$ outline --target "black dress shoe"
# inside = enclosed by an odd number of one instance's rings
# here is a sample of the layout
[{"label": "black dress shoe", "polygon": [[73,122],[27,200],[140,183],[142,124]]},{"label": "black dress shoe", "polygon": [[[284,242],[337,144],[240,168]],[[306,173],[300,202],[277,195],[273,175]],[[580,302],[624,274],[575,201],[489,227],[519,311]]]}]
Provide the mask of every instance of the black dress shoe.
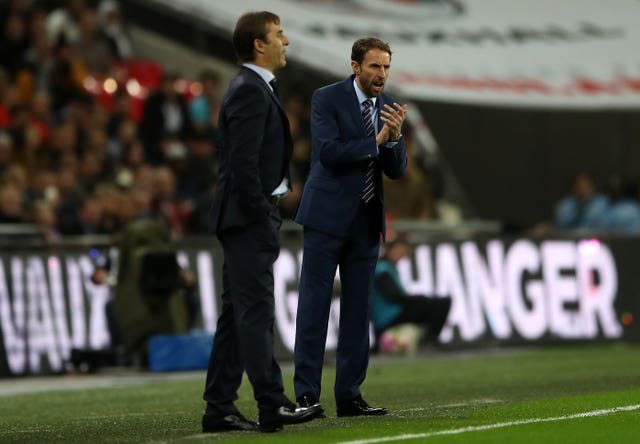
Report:
[{"label": "black dress shoe", "polygon": [[239,413],[235,415],[228,415],[223,417],[203,414],[202,421],[202,429],[203,433],[211,433],[231,431],[257,431],[258,427],[257,423],[248,420],[241,414]]},{"label": "black dress shoe", "polygon": [[274,410],[261,410],[259,414],[259,425],[260,431],[270,433],[280,431],[285,424],[297,424],[306,422],[316,418],[322,414],[323,410],[319,404],[315,406],[307,407],[303,407],[290,404],[291,405],[282,406]]},{"label": "black dress shoe", "polygon": [[363,400],[360,395],[352,400],[341,403],[337,405],[337,417],[364,416],[379,416],[388,414],[388,409],[381,407],[373,407],[369,405]]},{"label": "black dress shoe", "polygon": [[315,408],[319,408],[319,412],[317,415],[318,418],[325,418],[324,409],[321,405],[316,397],[310,394],[306,394],[297,398],[296,408],[297,410],[304,409]]}]

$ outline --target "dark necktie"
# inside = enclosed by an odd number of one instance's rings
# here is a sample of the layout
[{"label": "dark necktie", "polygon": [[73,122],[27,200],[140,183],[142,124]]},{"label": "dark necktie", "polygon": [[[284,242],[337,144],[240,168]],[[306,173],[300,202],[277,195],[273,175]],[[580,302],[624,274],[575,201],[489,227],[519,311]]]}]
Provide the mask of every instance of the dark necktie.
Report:
[{"label": "dark necktie", "polygon": [[274,95],[280,100],[280,97],[277,84],[276,78],[274,77],[269,83],[273,90]]},{"label": "dark necktie", "polygon": [[[362,200],[367,204],[373,197],[375,192],[374,187],[374,161],[372,160],[368,162],[362,194]],[[374,127],[371,116],[371,110],[373,103],[371,99],[368,99],[362,102],[363,107],[362,112],[363,122],[366,136],[369,137],[374,134]]]}]

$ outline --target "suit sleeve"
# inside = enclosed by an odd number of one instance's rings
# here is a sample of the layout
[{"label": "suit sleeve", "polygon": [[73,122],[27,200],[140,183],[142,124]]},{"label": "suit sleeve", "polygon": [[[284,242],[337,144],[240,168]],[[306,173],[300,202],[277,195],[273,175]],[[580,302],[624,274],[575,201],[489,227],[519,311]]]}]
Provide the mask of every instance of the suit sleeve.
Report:
[{"label": "suit sleeve", "polygon": [[375,136],[366,137],[359,132],[359,128],[349,127],[349,119],[348,112],[344,106],[340,107],[340,103],[324,89],[315,92],[312,98],[312,105],[311,128],[312,136],[319,150],[319,159],[326,168],[337,168],[344,165],[367,161],[378,156]]},{"label": "suit sleeve", "polygon": [[[403,176],[406,170],[407,166],[406,148],[404,143],[404,139],[400,138],[397,142],[384,144],[380,148],[380,155],[383,173],[389,178],[393,180],[398,179]],[[391,104],[398,101],[396,99],[383,93],[381,99],[383,100],[383,104]]]},{"label": "suit sleeve", "polygon": [[233,98],[228,102],[229,163],[230,174],[234,177],[233,182],[236,186],[240,201],[246,211],[253,214],[266,212],[268,208],[268,202],[262,191],[259,167],[260,153],[264,135],[268,107],[267,98],[258,85],[243,84],[236,90]]},{"label": "suit sleeve", "polygon": [[397,179],[403,176],[406,170],[407,164],[406,150],[404,142],[401,138],[393,147],[383,146],[380,149],[380,156],[382,163],[382,168],[385,175],[391,179]]}]

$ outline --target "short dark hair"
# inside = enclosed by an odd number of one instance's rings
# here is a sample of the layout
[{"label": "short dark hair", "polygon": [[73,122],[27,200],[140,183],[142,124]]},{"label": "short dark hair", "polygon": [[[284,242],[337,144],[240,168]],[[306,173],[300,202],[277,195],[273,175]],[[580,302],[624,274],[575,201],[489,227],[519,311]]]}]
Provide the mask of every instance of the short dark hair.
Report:
[{"label": "short dark hair", "polygon": [[391,58],[392,52],[389,44],[383,41],[376,37],[365,37],[367,38],[362,38],[355,41],[352,47],[351,58],[352,61],[356,61],[359,65],[363,61],[365,54],[370,50],[375,48],[387,52]]},{"label": "short dark hair", "polygon": [[266,11],[251,11],[244,14],[239,18],[234,31],[233,38],[233,43],[237,58],[239,63],[251,62],[255,60],[254,41],[256,38],[266,42],[266,27],[267,23],[280,24],[280,18],[276,14]]}]

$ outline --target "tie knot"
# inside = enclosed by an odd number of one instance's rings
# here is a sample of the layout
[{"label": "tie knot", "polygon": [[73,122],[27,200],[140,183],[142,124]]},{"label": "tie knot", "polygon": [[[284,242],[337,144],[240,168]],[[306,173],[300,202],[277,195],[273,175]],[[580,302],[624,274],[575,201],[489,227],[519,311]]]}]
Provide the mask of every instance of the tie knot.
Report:
[{"label": "tie knot", "polygon": [[373,101],[370,99],[366,99],[366,100],[362,102],[364,109],[367,109],[373,106]]}]

